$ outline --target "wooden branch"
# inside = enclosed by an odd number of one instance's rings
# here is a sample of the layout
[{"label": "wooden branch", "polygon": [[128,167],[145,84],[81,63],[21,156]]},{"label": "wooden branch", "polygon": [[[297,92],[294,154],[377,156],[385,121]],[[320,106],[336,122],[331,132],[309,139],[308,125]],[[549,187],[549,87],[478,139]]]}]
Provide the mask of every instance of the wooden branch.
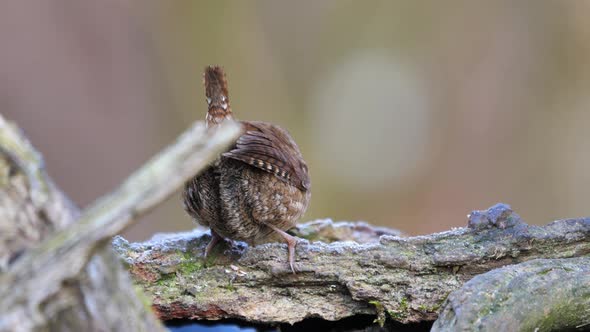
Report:
[{"label": "wooden branch", "polygon": [[[499,267],[540,258],[563,258],[584,256],[590,253],[590,219],[574,219],[557,221],[545,226],[526,225],[507,205],[499,204],[485,211],[474,211],[469,218],[468,227],[425,236],[407,237],[383,234],[383,230],[376,230],[365,224],[320,222],[300,226],[298,232],[315,242],[302,241],[297,248],[297,275],[290,273],[284,244],[267,244],[249,248],[243,243],[221,246],[205,261],[202,253],[211,236],[199,231],[158,236],[149,242],[131,244],[119,236],[113,241],[114,248],[126,262],[135,280],[153,298],[153,307],[162,319],[185,318],[210,319],[237,318],[255,322],[276,323],[292,323],[311,317],[335,320],[359,314],[376,314],[382,322],[387,316],[402,323],[435,320],[447,296],[475,276]],[[347,239],[365,238],[365,243],[343,242],[322,243],[315,240],[339,240],[334,234],[348,234]]]},{"label": "wooden branch", "polygon": [[[125,273],[118,273],[118,261],[109,258],[110,252],[103,246],[110,238],[131,224],[134,219],[168,197],[188,179],[208,164],[239,135],[240,129],[235,123],[229,123],[213,132],[206,131],[203,123],[197,123],[179,138],[177,142],[163,151],[134,174],[112,194],[105,196],[81,214],[76,223],[70,223],[78,213],[56,189],[45,174],[41,160],[23,136],[16,132],[15,128],[0,117],[0,171],[9,186],[2,187],[1,214],[9,217],[1,225],[7,229],[23,229],[23,223],[31,219],[33,239],[44,241],[38,244],[30,238],[20,239],[16,245],[10,243],[13,239],[3,236],[0,248],[10,248],[0,256],[4,269],[0,277],[0,330],[29,330],[43,326],[54,328],[67,327],[71,330],[154,330],[159,326],[146,311],[135,310],[134,315],[129,315],[132,301],[123,296],[137,297],[129,283],[125,283]],[[64,307],[77,310],[86,316],[85,325],[75,326],[70,325],[83,320],[72,320],[67,311],[64,318]],[[38,226],[49,220],[49,224],[66,227],[54,227],[41,231]],[[81,289],[96,296],[73,296]],[[98,321],[107,317],[111,320],[103,322]],[[24,198],[23,204],[18,204],[20,197]],[[57,211],[62,211],[62,216],[58,213],[48,214]],[[130,316],[137,321],[127,321]],[[112,293],[102,288],[112,289]]]},{"label": "wooden branch", "polygon": [[590,256],[562,259],[540,259],[493,270],[489,272],[475,277],[449,296],[439,317],[431,331],[562,331],[587,329],[590,325]]},{"label": "wooden branch", "polygon": [[[103,247],[92,259],[85,270],[75,278],[71,279],[42,303],[33,300],[25,302],[14,302],[11,309],[20,310],[21,315],[2,310],[0,317],[0,331],[61,330],[79,331],[98,330],[111,331],[162,330],[161,325],[138,298],[126,271],[121,268],[118,258],[109,248]],[[79,214],[78,209],[62,194],[48,177],[44,169],[42,158],[15,126],[6,122],[0,115],[0,275],[11,269],[11,263],[28,250],[57,230],[67,227],[73,223]],[[11,291],[15,293],[23,292],[17,284]],[[10,290],[5,284],[0,284],[2,292]],[[105,308],[117,308],[117,310],[105,310]],[[37,286],[42,288],[43,284]]]}]

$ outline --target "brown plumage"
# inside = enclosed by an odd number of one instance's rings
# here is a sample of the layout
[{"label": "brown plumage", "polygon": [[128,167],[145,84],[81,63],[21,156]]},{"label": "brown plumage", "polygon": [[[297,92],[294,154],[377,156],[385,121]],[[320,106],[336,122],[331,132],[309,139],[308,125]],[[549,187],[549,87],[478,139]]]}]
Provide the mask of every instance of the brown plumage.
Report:
[{"label": "brown plumage", "polygon": [[[297,239],[284,231],[292,228],[308,207],[310,199],[310,180],[307,167],[297,145],[287,131],[270,123],[249,121],[239,121],[243,128],[243,133],[229,151],[223,154],[209,168],[186,183],[183,194],[185,210],[200,224],[211,228],[212,239],[206,249],[205,254],[209,252],[221,238],[244,241],[251,245],[255,245],[282,239],[288,243],[290,267],[294,273],[294,251]],[[226,119],[233,119],[233,114],[229,103],[227,81],[222,68],[217,66],[210,66],[205,69],[204,80],[208,109],[206,118],[208,127],[213,128]]]}]

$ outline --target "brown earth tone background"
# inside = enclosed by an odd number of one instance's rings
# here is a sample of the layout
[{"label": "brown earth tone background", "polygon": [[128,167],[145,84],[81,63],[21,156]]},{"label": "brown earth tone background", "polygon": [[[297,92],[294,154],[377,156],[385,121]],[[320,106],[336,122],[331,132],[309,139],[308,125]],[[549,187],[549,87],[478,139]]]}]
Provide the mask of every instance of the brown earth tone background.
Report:
[{"label": "brown earth tone background", "polygon": [[[365,220],[374,224],[398,228],[409,234],[424,234],[466,224],[466,214],[473,209],[483,209],[499,201],[507,202],[530,224],[543,224],[555,219],[590,215],[590,155],[588,151],[590,114],[590,23],[587,19],[590,1],[419,1],[212,1],[108,1],[80,3],[80,11],[96,13],[93,19],[76,22],[80,17],[68,1],[67,11],[50,2],[9,0],[0,4],[0,113],[17,122],[44,156],[51,176],[79,206],[85,206],[115,186],[194,121],[203,119],[206,110],[200,72],[207,64],[222,64],[228,72],[232,105],[238,119],[271,121],[287,128],[297,140],[310,167],[313,191],[312,204],[303,220],[330,217],[336,220]],[[177,196],[123,234],[132,241],[146,239],[154,233],[192,229]],[[99,61],[95,54],[108,53],[110,62]],[[72,22],[87,29],[71,30]],[[133,25],[133,34],[120,27]]]}]

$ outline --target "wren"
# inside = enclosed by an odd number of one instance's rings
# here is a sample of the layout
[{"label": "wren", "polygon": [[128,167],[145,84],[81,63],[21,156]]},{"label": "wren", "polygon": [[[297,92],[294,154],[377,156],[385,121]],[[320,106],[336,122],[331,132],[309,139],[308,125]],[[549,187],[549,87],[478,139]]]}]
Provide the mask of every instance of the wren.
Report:
[{"label": "wren", "polygon": [[[200,174],[186,182],[183,193],[184,208],[196,222],[211,229],[212,238],[205,250],[205,257],[222,238],[247,242],[250,246],[283,240],[288,244],[288,258],[291,270],[295,273],[294,261],[297,238],[285,232],[292,228],[307,209],[311,196],[311,186],[308,168],[296,143],[287,131],[271,123],[250,121],[237,121],[242,127],[242,133],[233,146]],[[208,108],[206,119],[208,129],[213,130],[225,120],[233,120],[233,114],[230,106],[227,82],[223,68],[217,66],[210,66],[205,69],[204,76],[205,91]]]}]

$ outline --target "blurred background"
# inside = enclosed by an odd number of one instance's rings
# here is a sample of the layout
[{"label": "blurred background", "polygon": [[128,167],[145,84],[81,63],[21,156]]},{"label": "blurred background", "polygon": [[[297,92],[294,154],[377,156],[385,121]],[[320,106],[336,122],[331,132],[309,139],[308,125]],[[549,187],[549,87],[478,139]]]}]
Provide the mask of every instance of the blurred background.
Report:
[{"label": "blurred background", "polygon": [[[172,141],[195,120],[204,120],[206,109],[202,84],[202,69],[209,64],[223,64],[228,75],[232,108],[239,119],[269,121],[288,129],[299,144],[309,166],[312,178],[312,204],[303,219],[365,220],[374,224],[397,228],[409,234],[423,234],[466,225],[466,216],[472,209],[484,209],[498,202],[508,202],[529,224],[544,224],[555,219],[590,215],[590,155],[587,150],[590,139],[590,19],[590,1],[335,1],[134,1],[106,0],[93,2],[5,0],[0,7],[0,113],[19,124],[45,158],[48,170],[60,187],[82,208],[111,190],[150,157]],[[153,233],[187,230],[194,228],[177,195],[123,234],[133,241],[149,238]]]}]

